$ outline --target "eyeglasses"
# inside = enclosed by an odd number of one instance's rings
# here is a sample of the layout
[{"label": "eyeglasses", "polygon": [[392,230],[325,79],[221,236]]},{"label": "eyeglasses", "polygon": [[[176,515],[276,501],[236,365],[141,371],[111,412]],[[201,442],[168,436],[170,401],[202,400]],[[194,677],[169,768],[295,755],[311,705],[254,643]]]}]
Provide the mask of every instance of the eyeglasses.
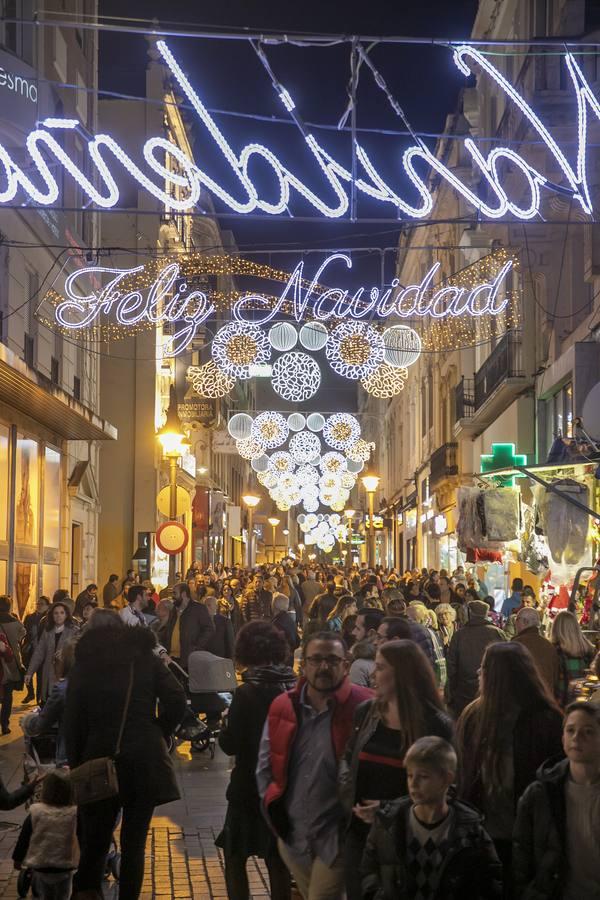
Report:
[{"label": "eyeglasses", "polygon": [[306,662],[315,667],[320,667],[325,663],[330,669],[338,666],[344,662],[344,658],[339,656],[331,655],[326,657],[318,656],[310,656],[305,658]]}]

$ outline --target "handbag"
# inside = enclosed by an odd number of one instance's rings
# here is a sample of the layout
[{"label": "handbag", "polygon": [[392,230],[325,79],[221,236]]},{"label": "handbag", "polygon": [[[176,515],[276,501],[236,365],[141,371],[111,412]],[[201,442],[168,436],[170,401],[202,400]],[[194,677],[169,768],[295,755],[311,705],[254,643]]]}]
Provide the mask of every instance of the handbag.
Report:
[{"label": "handbag", "polygon": [[119,754],[133,686],[133,662],[130,666],[128,687],[115,750],[112,756],[101,757],[88,760],[70,771],[70,781],[74,792],[75,802],[78,806],[116,797],[119,791],[119,787],[115,761]]}]

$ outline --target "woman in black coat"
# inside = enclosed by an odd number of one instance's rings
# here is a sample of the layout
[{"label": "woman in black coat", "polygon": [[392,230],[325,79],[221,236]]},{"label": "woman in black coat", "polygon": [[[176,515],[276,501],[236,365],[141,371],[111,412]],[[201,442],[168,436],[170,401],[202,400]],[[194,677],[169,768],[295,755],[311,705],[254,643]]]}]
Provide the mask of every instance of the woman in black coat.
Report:
[{"label": "woman in black coat", "polygon": [[246,867],[247,857],[258,856],[264,859],[269,873],[272,900],[289,900],[291,892],[289,872],[279,857],[275,838],[269,829],[261,813],[255,775],[260,741],[268,710],[273,699],[281,693],[292,688],[296,681],[295,672],[284,664],[289,651],[285,639],[271,623],[259,620],[244,625],[238,633],[235,650],[236,662],[245,669],[242,676],[243,683],[235,692],[225,727],[220,731],[219,742],[221,749],[228,755],[236,757],[227,793],[228,807],[224,827],[216,842],[224,851],[226,884],[229,900],[248,900],[250,895]]},{"label": "woman in black coat", "polygon": [[[75,894],[85,891],[87,898],[97,892],[100,899],[104,864],[118,815],[122,812],[119,900],[137,900],[143,881],[145,842],[155,806],[178,799],[180,795],[173,766],[165,741],[183,718],[187,706],[183,688],[154,653],[156,638],[149,629],[126,627],[116,612],[96,608],[76,648],[75,665],[70,674],[65,714],[65,737],[69,765],[72,769],[89,760],[114,754],[131,672],[133,676],[132,692],[119,757],[115,760],[120,790],[117,797],[88,804],[80,808],[81,859],[74,883]],[[160,717],[156,716],[157,700],[160,704]]]}]

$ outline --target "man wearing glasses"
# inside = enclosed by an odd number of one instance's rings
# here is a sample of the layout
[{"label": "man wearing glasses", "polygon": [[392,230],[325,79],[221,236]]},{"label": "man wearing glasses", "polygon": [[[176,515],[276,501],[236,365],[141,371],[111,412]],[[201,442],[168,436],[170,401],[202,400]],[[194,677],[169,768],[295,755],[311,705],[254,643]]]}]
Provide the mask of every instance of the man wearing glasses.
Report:
[{"label": "man wearing glasses", "polygon": [[348,678],[349,663],[345,644],[339,635],[330,631],[313,635],[304,648],[302,676],[294,689],[275,698],[270,708],[264,728],[258,757],[257,782],[265,814],[277,837],[280,855],[294,877],[304,900],[338,900],[344,893],[344,877],[341,842],[344,819],[337,788],[338,765],[353,726],[354,711],[359,704],[373,695],[370,689],[351,684]]}]

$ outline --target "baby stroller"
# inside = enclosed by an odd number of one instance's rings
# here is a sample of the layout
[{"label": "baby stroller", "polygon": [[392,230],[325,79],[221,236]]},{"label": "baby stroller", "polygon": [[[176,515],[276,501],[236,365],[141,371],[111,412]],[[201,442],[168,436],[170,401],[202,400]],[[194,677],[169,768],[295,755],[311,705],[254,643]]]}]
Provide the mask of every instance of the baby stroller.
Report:
[{"label": "baby stroller", "polygon": [[[220,728],[223,714],[230,705],[233,693],[237,686],[235,668],[232,660],[221,658],[207,651],[196,651],[190,654],[188,665],[189,672],[188,685],[188,692],[191,709],[206,725],[208,733],[203,742],[203,746],[191,747],[200,750],[208,749],[212,758],[214,758],[216,741]],[[208,746],[204,745],[208,739]]]}]

